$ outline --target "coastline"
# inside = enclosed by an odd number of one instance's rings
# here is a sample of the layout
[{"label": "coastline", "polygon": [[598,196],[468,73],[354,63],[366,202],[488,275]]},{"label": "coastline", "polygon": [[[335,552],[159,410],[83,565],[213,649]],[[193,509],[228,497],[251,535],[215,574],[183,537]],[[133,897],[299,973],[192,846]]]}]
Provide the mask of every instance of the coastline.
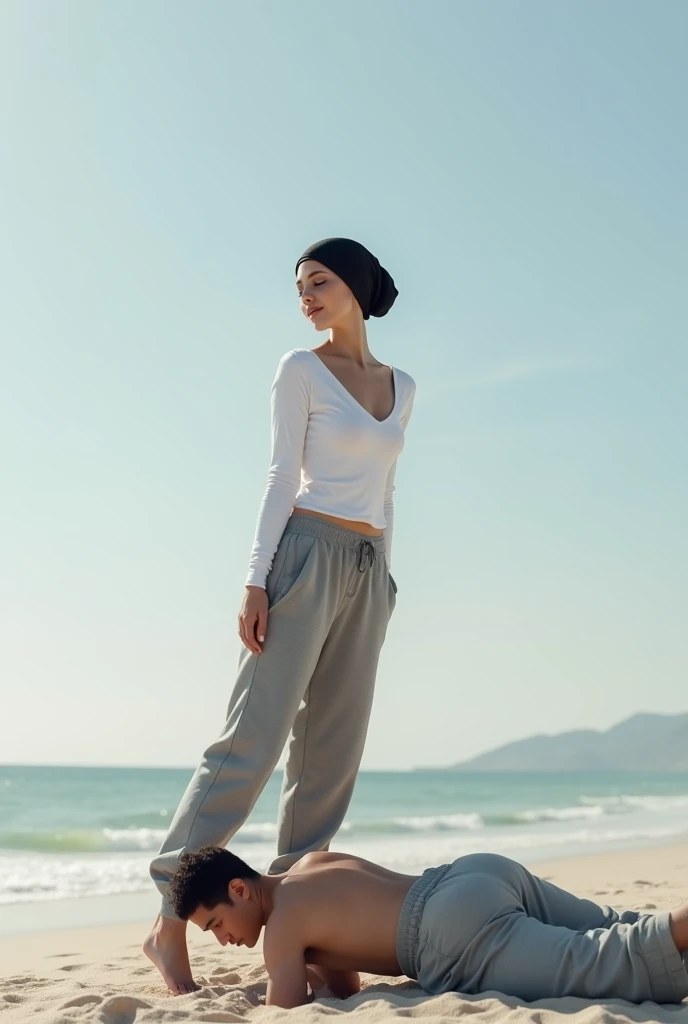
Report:
[{"label": "coastline", "polygon": [[[5,904],[0,906],[0,953],[5,941],[21,935],[34,935],[45,932],[67,934],[84,930],[130,925],[150,921],[157,913],[159,898],[152,885],[146,892],[125,893],[112,895]],[[586,871],[596,872],[610,861],[623,862],[638,855],[640,859],[651,851],[688,849],[688,827],[684,835],[667,841],[627,843],[621,848],[612,844],[606,849],[574,853],[565,847],[560,856],[550,856],[543,859],[507,854],[523,863],[536,874],[566,872],[585,886]],[[686,872],[686,900],[688,900],[688,867]],[[367,856],[364,849],[353,851],[361,856]]]}]

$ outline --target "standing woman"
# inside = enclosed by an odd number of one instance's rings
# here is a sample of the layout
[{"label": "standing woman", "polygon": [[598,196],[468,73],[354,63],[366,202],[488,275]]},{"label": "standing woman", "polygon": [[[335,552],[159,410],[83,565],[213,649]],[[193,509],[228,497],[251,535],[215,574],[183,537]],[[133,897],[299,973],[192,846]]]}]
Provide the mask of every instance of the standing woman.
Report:
[{"label": "standing woman", "polygon": [[239,620],[239,632],[244,648],[223,734],[207,751],[187,789],[150,873],[163,896],[161,912],[143,946],[175,994],[194,990],[185,937],[186,923],[177,919],[165,895],[182,853],[209,844],[225,846],[246,820],[290,739],[279,811],[277,857],[269,872],[284,872],[308,851],[325,850],[346,817],[366,739],[379,655],[396,598],[396,587],[389,573],[392,540],[394,475],[416,389],[411,376],[374,358],[368,346],[366,320],[386,315],[398,295],[391,276],[363,245],[345,238],[331,238],[311,245],[295,265],[301,310],[318,332],[329,331],[329,338],[314,349],[296,349],[282,357],[272,388],[272,460],[261,506]]}]

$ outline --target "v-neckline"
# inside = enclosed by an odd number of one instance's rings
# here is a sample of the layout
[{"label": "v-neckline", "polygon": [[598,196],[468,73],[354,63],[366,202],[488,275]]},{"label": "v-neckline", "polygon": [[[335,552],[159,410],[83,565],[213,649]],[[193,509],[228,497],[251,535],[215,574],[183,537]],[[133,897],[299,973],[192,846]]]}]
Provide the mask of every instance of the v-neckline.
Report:
[{"label": "v-neckline", "polygon": [[398,402],[398,386],[395,368],[391,364],[389,367],[392,373],[392,380],[394,392],[394,401],[393,406],[389,413],[385,418],[381,420],[376,417],[357,400],[314,350],[307,349],[313,356],[324,370],[335,382],[356,406],[374,422],[381,425],[389,421],[396,410]]}]

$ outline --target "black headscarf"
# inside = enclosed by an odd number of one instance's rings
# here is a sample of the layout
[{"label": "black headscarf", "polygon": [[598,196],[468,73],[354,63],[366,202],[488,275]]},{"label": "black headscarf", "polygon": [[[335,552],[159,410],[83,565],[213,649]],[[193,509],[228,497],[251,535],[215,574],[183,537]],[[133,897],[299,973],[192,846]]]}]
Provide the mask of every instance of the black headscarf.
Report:
[{"label": "black headscarf", "polygon": [[353,240],[345,238],[329,238],[315,243],[307,248],[296,264],[296,272],[303,261],[314,260],[324,265],[344,281],[351,290],[359,304],[366,320],[371,316],[382,317],[390,310],[398,294],[391,276],[380,264],[376,257],[361,244]]}]

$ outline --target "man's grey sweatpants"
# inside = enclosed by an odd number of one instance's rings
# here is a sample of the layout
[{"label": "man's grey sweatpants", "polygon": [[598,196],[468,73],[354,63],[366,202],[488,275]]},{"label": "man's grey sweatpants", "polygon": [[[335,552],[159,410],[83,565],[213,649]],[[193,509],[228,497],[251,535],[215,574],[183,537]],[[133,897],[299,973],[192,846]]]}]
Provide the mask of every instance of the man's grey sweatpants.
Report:
[{"label": "man's grey sweatpants", "polygon": [[158,856],[151,862],[151,876],[163,895],[162,915],[176,916],[165,895],[182,853],[208,845],[225,846],[246,820],[290,739],[278,820],[277,858],[269,868],[273,874],[287,869],[308,851],[326,849],[341,825],[350,802],[366,738],[379,656],[397,592],[388,570],[383,537],[371,538],[301,513],[290,517],[266,584],[270,607],[264,652],[257,657],[244,648],[223,734],[206,752],[183,797]]},{"label": "man's grey sweatpants", "polygon": [[468,994],[495,991],[531,1001],[549,997],[620,998],[632,1002],[681,1002],[688,994],[688,970],[671,937],[668,912],[651,915],[630,911],[619,913],[573,895],[533,875],[517,862],[489,853],[461,857],[452,864],[427,870],[411,887],[401,912],[397,938],[397,953],[401,970],[432,994],[456,990]]}]

